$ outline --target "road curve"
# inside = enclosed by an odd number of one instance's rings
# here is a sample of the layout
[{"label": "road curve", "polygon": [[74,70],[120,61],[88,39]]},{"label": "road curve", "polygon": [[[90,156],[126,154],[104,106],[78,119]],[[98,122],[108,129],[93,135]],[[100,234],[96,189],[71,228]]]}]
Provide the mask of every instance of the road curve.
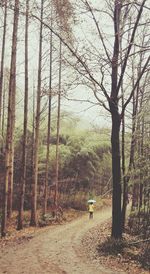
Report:
[{"label": "road curve", "polygon": [[15,274],[60,274],[117,274],[108,269],[104,269],[102,266],[96,265],[92,262],[87,260],[86,253],[82,245],[81,241],[86,232],[97,225],[102,223],[108,219],[111,215],[111,209],[105,209],[105,210],[94,213],[94,220],[89,220],[87,214],[69,223],[64,224],[60,225],[51,226],[45,230],[34,236],[30,241],[3,248],[0,252],[0,273]]}]

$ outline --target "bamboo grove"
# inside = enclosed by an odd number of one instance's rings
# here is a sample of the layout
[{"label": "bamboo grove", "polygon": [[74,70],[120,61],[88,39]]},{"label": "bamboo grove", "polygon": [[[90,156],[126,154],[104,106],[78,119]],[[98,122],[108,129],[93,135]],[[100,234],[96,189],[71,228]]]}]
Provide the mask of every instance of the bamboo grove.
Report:
[{"label": "bamboo grove", "polygon": [[[150,131],[150,119],[148,114],[150,109],[149,86],[150,77],[149,73],[150,49],[149,30],[150,26],[148,1],[144,0],[136,1],[117,0],[104,2],[82,0],[74,1],[40,0],[42,1],[0,0],[1,19],[0,66],[0,127],[1,149],[0,155],[1,167],[0,183],[1,187],[1,235],[5,237],[7,230],[7,221],[11,216],[17,200],[18,219],[17,228],[22,230],[24,221],[25,198],[28,184],[29,197],[27,208],[31,210],[30,226],[35,226],[39,223],[37,214],[38,204],[42,204],[43,215],[47,213],[49,195],[50,177],[53,196],[53,208],[57,209],[60,205],[59,194],[61,188],[64,192],[66,187],[60,182],[69,182],[69,188],[72,189],[72,183],[77,180],[78,174],[86,174],[90,181],[94,181],[99,168],[104,162],[103,154],[111,155],[112,165],[107,175],[107,182],[112,177],[112,237],[121,239],[125,224],[128,193],[132,198],[132,211],[131,226],[144,226],[146,233],[146,238],[149,232],[150,190],[150,147],[149,143]],[[87,147],[80,153],[85,143],[81,141],[83,137],[72,141],[69,137],[61,135],[61,127],[63,112],[63,100],[71,97],[70,92],[74,92],[74,101],[86,101],[108,115],[111,125],[109,132],[109,144],[103,150],[99,143],[94,155]],[[61,157],[65,157],[66,150],[61,151],[60,144],[72,144],[72,153],[76,150],[76,158],[68,158],[62,169]],[[95,171],[88,177],[89,170],[83,168],[84,157],[88,157],[88,161],[95,161]],[[17,143],[17,131],[19,120],[22,116],[21,141]],[[39,201],[38,191],[42,180],[43,194],[42,201]],[[43,152],[42,147],[42,141],[45,145],[45,151],[44,160],[41,161],[40,156]],[[92,189],[85,178],[87,192]],[[82,89],[87,90],[87,97],[83,98]],[[55,153],[51,149],[51,142],[55,142]],[[75,92],[80,86],[81,99]],[[20,156],[20,165],[19,170],[16,162]],[[55,160],[51,161],[52,153],[55,154]],[[103,185],[96,185],[97,192]],[[104,130],[100,130],[98,134],[103,136]],[[88,99],[89,92],[94,99]],[[14,177],[17,182],[17,188],[14,184]],[[53,119],[55,115],[55,131]],[[105,180],[104,189],[107,190]],[[83,185],[82,179],[79,184]],[[22,100],[22,105],[18,102]]]}]

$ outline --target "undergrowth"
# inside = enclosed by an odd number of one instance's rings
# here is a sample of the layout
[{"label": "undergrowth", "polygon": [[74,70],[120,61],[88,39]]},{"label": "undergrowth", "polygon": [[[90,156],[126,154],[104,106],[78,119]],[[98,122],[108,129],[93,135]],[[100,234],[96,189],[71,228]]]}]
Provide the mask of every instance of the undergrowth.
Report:
[{"label": "undergrowth", "polygon": [[101,243],[98,247],[98,251],[99,251],[104,254],[107,255],[118,255],[118,253],[122,253],[124,249],[127,245],[126,241],[123,239],[116,240],[116,239],[108,237],[105,242]]}]

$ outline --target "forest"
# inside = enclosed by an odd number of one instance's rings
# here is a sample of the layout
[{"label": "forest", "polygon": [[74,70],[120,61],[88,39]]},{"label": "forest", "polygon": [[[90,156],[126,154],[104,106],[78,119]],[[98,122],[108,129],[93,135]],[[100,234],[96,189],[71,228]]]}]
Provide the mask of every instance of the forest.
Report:
[{"label": "forest", "polygon": [[[131,232],[137,233],[145,241],[150,239],[150,104],[150,22],[148,1],[144,0],[133,1],[123,0],[88,1],[84,0],[0,0],[0,144],[0,208],[1,236],[5,237],[8,232],[8,221],[12,218],[13,211],[17,212],[17,220],[16,229],[20,230],[24,228],[26,210],[30,212],[29,226],[39,226],[39,209],[43,219],[47,213],[52,212],[53,217],[58,215],[60,209],[71,207],[78,210],[86,210],[87,199],[94,198],[98,200],[106,196],[112,199],[112,211],[111,238],[122,239],[127,221]],[[130,198],[130,212],[127,212],[127,206]]]}]

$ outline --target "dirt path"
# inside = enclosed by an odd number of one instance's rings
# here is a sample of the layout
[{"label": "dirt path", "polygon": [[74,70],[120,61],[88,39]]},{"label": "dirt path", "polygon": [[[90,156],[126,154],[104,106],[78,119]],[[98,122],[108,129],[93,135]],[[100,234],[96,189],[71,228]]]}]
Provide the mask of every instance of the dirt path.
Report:
[{"label": "dirt path", "polygon": [[0,251],[0,273],[19,274],[23,273],[28,274],[49,274],[94,274],[118,274],[108,270],[107,270],[98,265],[93,264],[95,263],[87,260],[86,253],[81,243],[81,240],[87,231],[98,224],[100,224],[106,220],[111,216],[111,211],[108,209],[102,212],[96,212],[93,220],[89,220],[87,215],[81,217],[70,223],[65,224],[57,226],[52,226],[36,235],[30,241],[5,247]]}]

